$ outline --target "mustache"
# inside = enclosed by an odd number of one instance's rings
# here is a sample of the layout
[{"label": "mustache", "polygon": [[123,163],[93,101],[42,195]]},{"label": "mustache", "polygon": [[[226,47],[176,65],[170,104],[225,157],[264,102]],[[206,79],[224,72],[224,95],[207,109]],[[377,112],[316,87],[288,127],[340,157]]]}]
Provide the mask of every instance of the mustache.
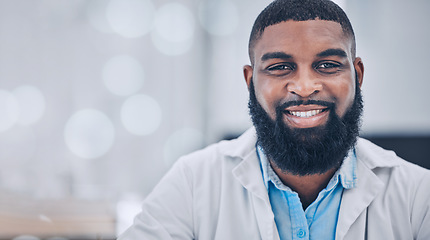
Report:
[{"label": "mustache", "polygon": [[289,101],[285,102],[278,106],[277,105],[277,110],[279,111],[283,111],[284,109],[292,106],[307,105],[317,105],[324,106],[328,108],[334,108],[335,104],[336,103],[320,100],[314,100],[311,99],[307,100],[297,100]]}]

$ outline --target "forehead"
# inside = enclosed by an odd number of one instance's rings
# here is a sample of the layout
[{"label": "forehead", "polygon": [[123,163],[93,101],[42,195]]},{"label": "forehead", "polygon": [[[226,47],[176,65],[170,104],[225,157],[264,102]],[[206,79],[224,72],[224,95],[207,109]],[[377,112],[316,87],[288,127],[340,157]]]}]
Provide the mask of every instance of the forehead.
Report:
[{"label": "forehead", "polygon": [[266,28],[260,38],[256,43],[254,49],[254,56],[257,60],[264,54],[268,52],[285,52],[292,55],[300,55],[316,53],[323,51],[330,48],[337,49],[343,49],[351,58],[352,39],[345,34],[340,24],[333,21],[318,20],[300,21],[296,21],[291,20],[272,25]]}]

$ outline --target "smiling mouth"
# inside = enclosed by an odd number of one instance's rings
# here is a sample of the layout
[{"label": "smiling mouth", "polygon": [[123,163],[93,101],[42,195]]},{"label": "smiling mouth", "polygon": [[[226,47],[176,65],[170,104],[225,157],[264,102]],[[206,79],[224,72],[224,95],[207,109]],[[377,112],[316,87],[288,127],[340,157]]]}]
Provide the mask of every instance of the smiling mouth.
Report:
[{"label": "smiling mouth", "polygon": [[308,118],[316,115],[322,113],[322,112],[328,110],[326,109],[319,109],[317,110],[301,111],[286,111],[287,113],[297,117]]},{"label": "smiling mouth", "polygon": [[304,128],[310,128],[318,126],[323,125],[327,122],[330,108],[325,106],[317,105],[302,105],[298,106],[292,106],[287,108],[283,111],[285,115],[286,119],[285,119],[291,127]]}]

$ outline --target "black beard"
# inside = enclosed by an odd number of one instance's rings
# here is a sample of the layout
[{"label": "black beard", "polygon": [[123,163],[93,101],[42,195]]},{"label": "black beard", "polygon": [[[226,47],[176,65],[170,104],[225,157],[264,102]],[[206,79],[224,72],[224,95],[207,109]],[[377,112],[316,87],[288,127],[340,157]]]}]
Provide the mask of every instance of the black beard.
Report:
[{"label": "black beard", "polygon": [[257,144],[261,146],[268,159],[282,171],[301,176],[324,173],[331,169],[335,169],[339,168],[349,151],[356,143],[361,123],[361,117],[363,109],[363,104],[361,92],[356,79],[356,91],[354,101],[352,105],[342,119],[335,113],[335,104],[316,101],[307,101],[302,104],[320,103],[328,107],[330,111],[327,124],[319,127],[302,129],[298,128],[289,128],[283,121],[283,109],[285,109],[285,105],[276,107],[276,121],[272,120],[256,99],[255,90],[251,79],[250,92],[250,97],[248,105],[251,118],[257,133]]}]

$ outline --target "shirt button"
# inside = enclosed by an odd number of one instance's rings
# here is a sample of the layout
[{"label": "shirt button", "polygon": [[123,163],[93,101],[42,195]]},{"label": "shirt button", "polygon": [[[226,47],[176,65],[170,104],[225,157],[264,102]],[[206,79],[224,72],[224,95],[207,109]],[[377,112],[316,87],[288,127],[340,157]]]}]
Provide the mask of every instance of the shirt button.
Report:
[{"label": "shirt button", "polygon": [[302,229],[300,229],[297,233],[297,237],[302,238],[304,238],[306,235],[306,231],[305,231]]}]

